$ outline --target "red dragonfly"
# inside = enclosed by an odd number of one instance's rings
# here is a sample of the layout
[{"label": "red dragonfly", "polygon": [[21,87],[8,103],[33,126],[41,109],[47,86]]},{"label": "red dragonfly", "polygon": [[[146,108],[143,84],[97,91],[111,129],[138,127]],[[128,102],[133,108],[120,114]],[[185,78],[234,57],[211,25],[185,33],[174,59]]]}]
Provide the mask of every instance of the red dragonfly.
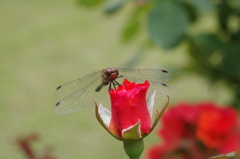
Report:
[{"label": "red dragonfly", "polygon": [[166,95],[170,92],[169,86],[164,84],[171,80],[171,74],[164,70],[156,69],[140,69],[118,68],[108,68],[93,72],[85,76],[61,85],[57,87],[55,93],[55,97],[60,100],[56,105],[55,109],[56,113],[61,114],[70,113],[74,112],[94,106],[93,100],[99,104],[104,97],[108,95],[107,88],[109,91],[112,87],[116,90],[116,86],[121,84],[124,78],[132,82],[142,83],[146,80],[148,80],[150,84],[150,87],[148,91],[148,96],[152,94],[155,89],[156,91],[156,97]]}]

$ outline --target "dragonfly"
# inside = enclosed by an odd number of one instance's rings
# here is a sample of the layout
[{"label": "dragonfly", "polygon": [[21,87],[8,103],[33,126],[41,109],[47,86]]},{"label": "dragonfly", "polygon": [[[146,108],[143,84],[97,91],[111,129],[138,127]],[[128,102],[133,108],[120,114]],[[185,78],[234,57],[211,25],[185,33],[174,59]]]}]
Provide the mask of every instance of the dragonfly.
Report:
[{"label": "dragonfly", "polygon": [[126,79],[131,82],[142,83],[146,80],[148,80],[150,84],[147,95],[148,98],[155,90],[156,92],[155,97],[161,96],[169,94],[170,89],[166,83],[171,80],[171,75],[168,71],[159,69],[143,69],[121,68],[106,68],[102,70],[95,71],[87,75],[61,85],[56,88],[55,96],[60,101],[55,104],[55,110],[57,114],[62,114],[71,113],[91,107],[95,105],[93,101],[95,101],[99,104],[108,94],[108,90],[115,89],[116,91],[117,86],[121,84],[125,78]]}]

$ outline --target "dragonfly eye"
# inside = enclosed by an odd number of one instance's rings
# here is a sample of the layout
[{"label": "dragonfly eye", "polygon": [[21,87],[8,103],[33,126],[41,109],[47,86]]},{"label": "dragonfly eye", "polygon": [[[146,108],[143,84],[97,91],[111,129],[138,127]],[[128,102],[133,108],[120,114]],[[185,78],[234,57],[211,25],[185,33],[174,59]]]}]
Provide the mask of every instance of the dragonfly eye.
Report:
[{"label": "dragonfly eye", "polygon": [[106,75],[109,77],[110,75],[111,77],[112,71],[111,69],[107,69],[106,71]]}]

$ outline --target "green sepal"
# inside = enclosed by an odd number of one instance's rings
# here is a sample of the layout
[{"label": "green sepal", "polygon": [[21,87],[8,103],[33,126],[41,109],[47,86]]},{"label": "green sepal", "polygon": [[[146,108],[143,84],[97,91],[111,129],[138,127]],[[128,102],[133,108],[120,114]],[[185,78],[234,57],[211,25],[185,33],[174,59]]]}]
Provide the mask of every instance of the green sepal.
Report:
[{"label": "green sepal", "polygon": [[157,110],[156,111],[157,113],[155,115],[155,119],[149,134],[145,134],[144,133],[143,138],[149,135],[154,129],[158,123],[160,119],[165,111],[169,104],[170,98],[168,95],[167,98],[168,100],[165,105],[160,112]]},{"label": "green sepal", "polygon": [[118,137],[111,133],[107,125],[105,124],[100,115],[98,112],[98,107],[96,102],[94,100],[95,104],[95,115],[97,119],[104,129],[111,135],[118,140],[123,141],[123,139]]},{"label": "green sepal", "polygon": [[139,121],[134,125],[129,127],[129,128],[122,130],[122,136],[124,140],[134,140],[138,139],[142,137],[141,135],[140,126],[140,121]]},{"label": "green sepal", "polygon": [[160,112],[157,110],[156,111],[157,113],[155,115],[155,120],[152,126],[151,131],[152,132],[156,126],[162,116],[169,104],[170,98],[167,94],[167,98],[168,100],[165,105]]},{"label": "green sepal", "polygon": [[235,159],[239,159],[240,157],[238,154],[236,157],[236,153],[238,152],[233,151],[235,152],[229,152],[231,153],[216,156],[208,158],[211,159],[229,159],[230,158]]}]

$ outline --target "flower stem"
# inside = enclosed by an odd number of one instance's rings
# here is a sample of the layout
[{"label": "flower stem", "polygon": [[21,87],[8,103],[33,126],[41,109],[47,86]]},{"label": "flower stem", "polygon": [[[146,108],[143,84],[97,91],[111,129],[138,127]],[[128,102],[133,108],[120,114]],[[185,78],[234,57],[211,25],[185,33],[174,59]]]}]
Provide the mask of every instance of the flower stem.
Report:
[{"label": "flower stem", "polygon": [[131,159],[139,159],[144,149],[144,142],[142,138],[141,139],[129,141],[123,141],[124,149],[126,153],[130,158]]}]

